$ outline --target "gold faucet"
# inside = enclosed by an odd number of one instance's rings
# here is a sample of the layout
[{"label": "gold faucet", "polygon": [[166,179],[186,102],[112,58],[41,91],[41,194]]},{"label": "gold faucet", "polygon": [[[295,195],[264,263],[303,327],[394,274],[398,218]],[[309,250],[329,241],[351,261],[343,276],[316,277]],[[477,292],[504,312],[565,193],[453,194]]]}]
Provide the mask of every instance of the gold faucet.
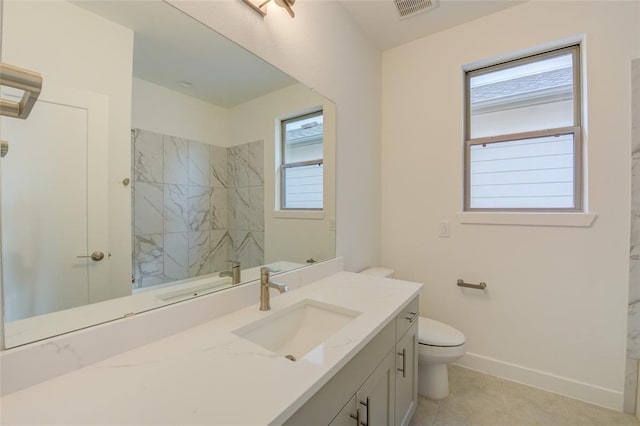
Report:
[{"label": "gold faucet", "polygon": [[261,290],[260,297],[260,311],[267,311],[271,309],[270,304],[270,296],[269,289],[272,288],[278,289],[280,293],[288,292],[288,287],[286,284],[273,281],[270,280],[270,272],[274,272],[267,267],[261,267],[260,271],[261,275],[261,282],[260,286]]},{"label": "gold faucet", "polygon": [[219,273],[220,278],[221,277],[231,277],[232,279],[232,284],[235,285],[241,282],[241,275],[240,262],[232,260],[227,261],[231,263],[232,267],[230,271],[223,271]]}]

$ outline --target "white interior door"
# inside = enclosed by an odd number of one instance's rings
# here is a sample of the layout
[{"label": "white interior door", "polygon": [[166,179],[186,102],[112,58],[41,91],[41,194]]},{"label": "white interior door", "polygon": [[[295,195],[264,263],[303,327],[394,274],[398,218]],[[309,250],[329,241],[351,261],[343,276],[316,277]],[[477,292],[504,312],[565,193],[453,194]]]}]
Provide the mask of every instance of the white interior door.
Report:
[{"label": "white interior door", "polygon": [[[2,160],[1,180],[2,262],[6,322],[70,308],[100,300],[108,290],[108,200],[107,181],[108,175],[107,152],[107,97],[99,94],[46,86],[46,80],[44,90],[27,121],[2,117],[0,124],[0,136],[10,144],[9,154]],[[104,259],[100,261],[76,257],[90,254],[95,251],[104,252]]]}]

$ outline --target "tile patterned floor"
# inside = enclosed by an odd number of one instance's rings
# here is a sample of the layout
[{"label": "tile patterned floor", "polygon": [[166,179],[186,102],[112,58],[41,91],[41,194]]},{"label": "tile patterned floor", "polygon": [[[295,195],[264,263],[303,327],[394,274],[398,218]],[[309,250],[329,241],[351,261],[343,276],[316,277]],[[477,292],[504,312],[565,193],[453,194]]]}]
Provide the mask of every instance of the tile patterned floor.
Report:
[{"label": "tile patterned floor", "polygon": [[543,426],[597,426],[640,425],[639,421],[634,416],[603,408],[509,381],[456,366],[449,366],[450,395],[443,400],[434,401],[420,396],[418,406],[410,425],[417,426],[455,425],[520,426],[538,425]]}]

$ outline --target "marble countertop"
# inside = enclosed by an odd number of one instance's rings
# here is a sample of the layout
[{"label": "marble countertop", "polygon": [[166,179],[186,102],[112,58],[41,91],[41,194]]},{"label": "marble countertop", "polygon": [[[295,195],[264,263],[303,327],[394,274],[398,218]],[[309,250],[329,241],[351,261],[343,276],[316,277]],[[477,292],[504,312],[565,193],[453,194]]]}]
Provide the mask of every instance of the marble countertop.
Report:
[{"label": "marble countertop", "polygon": [[[345,272],[341,272],[271,300],[272,311],[260,312],[256,304],[201,325],[26,389],[4,396],[1,400],[1,424],[252,424],[282,423],[299,408],[400,312],[401,308],[420,292],[421,284]],[[292,362],[236,335],[231,332],[251,322],[265,318],[306,298],[343,307],[362,313],[324,342],[321,353]]]}]

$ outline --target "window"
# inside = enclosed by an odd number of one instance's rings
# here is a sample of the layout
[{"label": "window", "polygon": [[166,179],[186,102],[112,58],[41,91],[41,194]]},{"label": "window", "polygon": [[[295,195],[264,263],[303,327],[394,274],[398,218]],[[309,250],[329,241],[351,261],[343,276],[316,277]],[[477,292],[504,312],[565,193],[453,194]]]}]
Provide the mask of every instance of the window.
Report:
[{"label": "window", "polygon": [[306,210],[321,210],[323,206],[323,111],[318,111],[313,113],[295,117],[281,121],[281,188],[280,207],[283,211],[287,209]]},{"label": "window", "polygon": [[464,211],[582,211],[582,160],[579,46],[576,45],[466,72],[465,107],[465,168]]}]

